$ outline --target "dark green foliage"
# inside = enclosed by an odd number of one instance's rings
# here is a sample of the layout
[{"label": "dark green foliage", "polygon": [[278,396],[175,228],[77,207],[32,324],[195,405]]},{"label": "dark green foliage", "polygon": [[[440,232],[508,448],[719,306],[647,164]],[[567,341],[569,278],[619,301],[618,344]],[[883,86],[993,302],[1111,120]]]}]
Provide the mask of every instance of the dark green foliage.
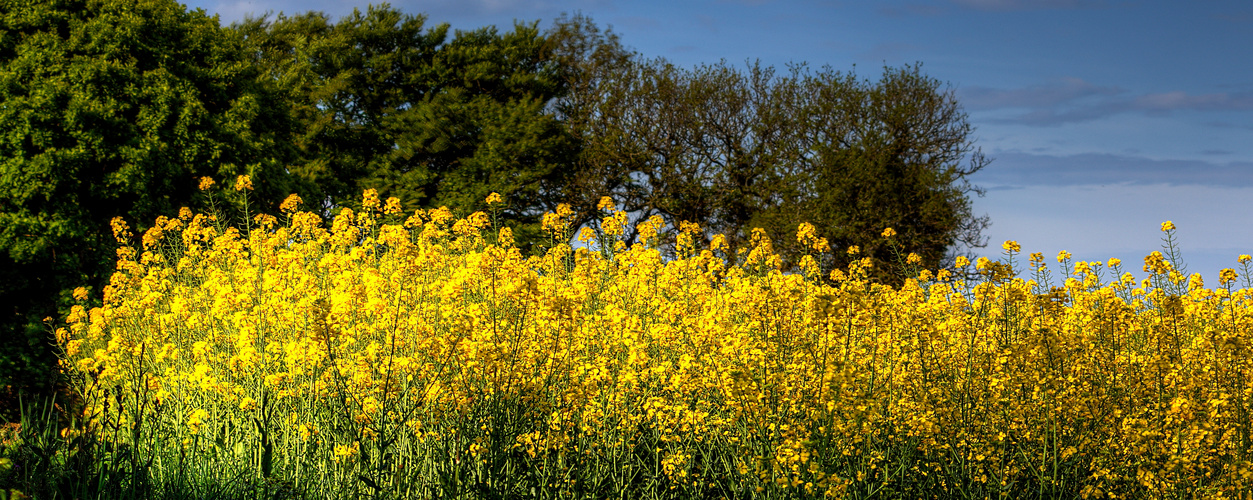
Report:
[{"label": "dark green foliage", "polygon": [[291,191],[280,159],[290,129],[282,103],[243,56],[239,39],[201,11],[190,12],[172,0],[74,1],[5,1],[0,13],[0,122],[6,125],[0,140],[0,304],[4,304],[0,317],[0,384],[46,386],[51,376],[48,328],[40,321],[67,309],[71,288],[90,284],[98,293],[114,262],[108,221],[118,215],[141,227],[192,203],[199,175],[222,179],[249,172],[255,178],[261,202],[271,202]]},{"label": "dark green foliage", "polygon": [[[967,178],[991,162],[973,144],[973,129],[952,92],[935,79],[924,76],[917,65],[885,69],[878,83],[826,70],[796,78],[801,92],[812,97],[791,120],[811,125],[801,132],[805,142],[796,168],[786,177],[792,199],[766,207],[750,225],[767,227],[784,248],[796,253],[795,226],[804,220],[815,224],[835,249],[835,264],[844,266],[851,257],[841,252],[854,244],[875,261],[878,277],[895,282],[902,276],[892,275],[888,269],[899,269],[896,251],[917,253],[922,259],[920,267],[936,269],[955,251],[982,246],[981,232],[989,225],[988,217],[973,215],[969,193],[983,194]],[[880,235],[887,226],[899,233],[893,240],[898,250],[893,250]]]},{"label": "dark green foliage", "polygon": [[796,65],[784,76],[754,63],[742,71],[722,62],[684,70],[661,59],[645,60],[623,49],[614,34],[601,31],[584,16],[559,19],[548,34],[566,66],[570,92],[554,106],[583,146],[569,191],[584,224],[594,219],[598,197],[609,195],[635,218],[662,215],[673,229],[683,220],[700,224],[708,234],[726,233],[733,255],[746,247],[752,227],[764,228],[788,261],[795,262],[804,252],[796,242],[797,225],[811,221],[836,250],[826,258],[826,266],[845,266],[851,257],[843,251],[854,244],[875,260],[879,278],[894,282],[902,277],[886,273],[897,257],[879,235],[887,226],[896,229],[898,250],[920,254],[923,267],[935,268],[954,251],[983,245],[980,233],[989,224],[986,217],[973,216],[968,195],[979,190],[966,180],[989,162],[973,144],[973,129],[951,91],[920,72],[920,67],[886,68],[878,83],[825,69],[815,72]]},{"label": "dark green foliage", "polygon": [[545,110],[546,103],[563,92],[563,82],[536,25],[518,25],[503,35],[493,28],[457,32],[449,38],[447,24],[424,30],[424,16],[405,15],[385,4],[354,13],[334,24],[322,13],[249,20],[233,28],[242,33],[259,66],[288,90],[303,130],[297,144],[304,157],[291,171],[320,188],[326,208],[357,205],[363,188],[376,188],[382,197],[397,196],[407,208],[447,206],[465,211],[480,208],[489,192],[500,192],[509,202],[505,218],[520,221],[527,234],[533,233],[538,216],[556,205],[550,193],[564,182],[574,145],[560,122]]}]

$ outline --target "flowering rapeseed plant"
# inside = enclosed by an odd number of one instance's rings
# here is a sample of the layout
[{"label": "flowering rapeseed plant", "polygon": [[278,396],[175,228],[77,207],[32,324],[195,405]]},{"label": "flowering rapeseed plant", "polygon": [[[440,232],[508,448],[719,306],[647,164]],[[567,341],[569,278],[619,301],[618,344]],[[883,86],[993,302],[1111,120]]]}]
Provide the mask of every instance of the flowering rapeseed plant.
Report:
[{"label": "flowering rapeseed plant", "polygon": [[[627,247],[621,239],[628,218],[603,199],[600,233],[583,227],[585,248],[569,247],[571,211],[564,205],[542,219],[555,244],[544,255],[526,257],[480,212],[458,220],[442,207],[402,217],[391,199],[380,212],[377,194],[367,193],[360,214],[345,208],[332,222],[298,209],[298,197],[283,202],[284,220],[260,218],[249,232],[215,228],[204,214],[160,219],[136,247],[124,222],[115,220],[119,262],[99,308],[75,307],[58,337],[64,350],[63,368],[79,378],[89,432],[114,450],[125,448],[146,460],[156,481],[177,481],[192,462],[220,483],[236,477],[286,481],[312,496],[432,497],[445,495],[727,497],[1065,498],[1238,497],[1251,485],[1253,302],[1248,288],[1233,289],[1239,273],[1224,269],[1218,290],[1191,285],[1176,293],[1120,276],[1119,262],[1070,264],[1068,252],[1059,253],[1064,282],[1054,287],[1041,254],[1029,257],[1037,279],[1020,278],[1011,267],[1020,245],[1006,241],[1007,262],[978,262],[989,281],[968,283],[949,270],[925,271],[896,288],[867,281],[864,261],[823,275],[804,263],[802,273],[785,273],[764,232],[755,232],[742,265],[727,266],[717,236],[710,248],[697,248],[696,225],[681,225],[676,258],[665,259],[656,247],[657,227],[641,228],[645,243]],[[816,253],[831,249],[802,223],[797,241]],[[1170,270],[1155,256],[1145,266],[1157,274]],[[1114,282],[1102,282],[1102,269],[1114,271]]]}]

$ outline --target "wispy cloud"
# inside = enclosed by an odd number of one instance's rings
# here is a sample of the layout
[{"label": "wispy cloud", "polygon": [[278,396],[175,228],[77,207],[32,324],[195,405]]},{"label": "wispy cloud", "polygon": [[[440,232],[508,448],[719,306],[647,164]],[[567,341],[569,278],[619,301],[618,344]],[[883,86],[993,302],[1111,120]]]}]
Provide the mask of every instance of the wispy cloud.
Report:
[{"label": "wispy cloud", "polygon": [[1016,11],[1031,10],[1088,8],[1102,6],[1103,2],[1095,0],[952,0],[954,4],[964,7],[981,10],[996,11]]},{"label": "wispy cloud", "polygon": [[1211,121],[1206,123],[1206,125],[1217,128],[1232,129],[1244,129],[1253,130],[1253,124],[1245,123],[1247,124],[1237,124],[1226,121]]},{"label": "wispy cloud", "polygon": [[1125,94],[1126,90],[1119,87],[1094,85],[1077,78],[1064,78],[1050,83],[1015,89],[1001,89],[977,86],[960,89],[963,106],[973,110],[986,110],[1006,108],[1042,108],[1074,103],[1091,97],[1109,97]]},{"label": "wispy cloud", "polygon": [[1152,115],[1164,115],[1176,111],[1253,111],[1253,91],[1192,94],[1182,91],[1136,94],[1120,87],[1095,85],[1076,78],[1068,78],[1046,84],[1014,89],[1002,89],[975,86],[959,90],[962,102],[969,109],[976,111],[1011,109],[1026,109],[1024,113],[1006,118],[992,119],[1000,122],[1036,126],[1050,126],[1095,120],[1124,113],[1142,113]]},{"label": "wispy cloud", "polygon": [[937,5],[921,4],[908,4],[904,5],[892,5],[880,7],[878,11],[881,15],[896,18],[916,16],[925,17],[934,17],[946,14],[948,10],[943,7]]},{"label": "wispy cloud", "polygon": [[974,183],[990,187],[1031,186],[1120,185],[1190,185],[1224,187],[1253,187],[1253,162],[1247,161],[1224,162],[1196,160],[1153,159],[1135,156],[1098,153],[1059,156],[1010,151],[993,154],[994,162],[975,176]]},{"label": "wispy cloud", "polygon": [[908,43],[881,43],[874,46],[858,55],[860,59],[864,60],[881,61],[893,61],[905,59],[907,54],[916,53],[921,47]]},{"label": "wispy cloud", "polygon": [[696,24],[712,33],[717,33],[719,30],[719,22],[714,17],[707,14],[698,14],[695,18]]},{"label": "wispy cloud", "polygon": [[1226,12],[1218,13],[1213,15],[1214,18],[1219,20],[1237,23],[1253,23],[1253,10],[1245,10],[1247,11]]},{"label": "wispy cloud", "polygon": [[[1043,10],[1081,9],[1101,7],[1106,5],[1106,0],[948,0],[950,5],[959,9],[970,9],[983,11],[1000,12]],[[952,10],[943,5],[916,2],[903,4],[878,7],[878,12],[882,15],[890,17],[899,17],[916,16],[933,17],[947,14]]]}]

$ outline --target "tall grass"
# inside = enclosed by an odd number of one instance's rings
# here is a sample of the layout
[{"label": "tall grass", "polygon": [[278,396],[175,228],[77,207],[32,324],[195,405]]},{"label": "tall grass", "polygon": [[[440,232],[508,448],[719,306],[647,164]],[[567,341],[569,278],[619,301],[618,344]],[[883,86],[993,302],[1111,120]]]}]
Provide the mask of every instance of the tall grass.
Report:
[{"label": "tall grass", "polygon": [[[1241,272],[1226,269],[1213,289],[1179,271],[1171,227],[1166,252],[1145,258],[1149,278],[1138,282],[1117,263],[1074,262],[1062,254],[1056,269],[1036,253],[1023,262],[1017,244],[1007,241],[1002,261],[959,262],[960,269],[921,272],[897,288],[869,282],[863,260],[843,269],[824,269],[830,249],[803,225],[798,238],[814,253],[786,274],[764,235],[730,267],[720,238],[703,248],[698,227],[682,225],[670,258],[656,249],[663,230],[657,220],[641,223],[642,245],[622,244],[626,216],[608,206],[600,229],[583,235],[587,248],[569,247],[569,214],[562,209],[544,219],[553,243],[543,256],[525,257],[484,212],[456,220],[446,208],[401,216],[396,202],[367,193],[360,213],[343,210],[330,225],[286,202],[284,220],[258,215],[240,230],[188,212],[158,222],[136,242],[118,220],[119,266],[96,309],[76,308],[58,335],[82,405],[62,423],[45,410],[23,420],[20,437],[6,439],[5,488],[28,488],[50,498],[1239,498],[1250,495],[1250,348],[1253,332],[1247,255]],[[13,465],[50,464],[43,484]]]}]

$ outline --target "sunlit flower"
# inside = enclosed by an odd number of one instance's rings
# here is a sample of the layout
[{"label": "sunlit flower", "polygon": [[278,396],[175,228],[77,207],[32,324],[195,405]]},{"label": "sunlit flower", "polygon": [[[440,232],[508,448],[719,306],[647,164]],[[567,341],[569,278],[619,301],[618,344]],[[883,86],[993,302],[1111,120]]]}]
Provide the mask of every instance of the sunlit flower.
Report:
[{"label": "sunlit flower", "polygon": [[395,197],[388,197],[385,201],[383,213],[387,215],[394,215],[402,213],[403,211],[399,198]]},{"label": "sunlit flower", "polygon": [[280,211],[287,213],[293,213],[298,210],[299,206],[303,201],[298,195],[293,193],[287,196],[279,206]]},{"label": "sunlit flower", "polygon": [[[1150,275],[1140,281],[1109,258],[1112,282],[1104,282],[1101,262],[1076,262],[1065,277],[1043,271],[1044,254],[1030,254],[1035,276],[1019,279],[1015,259],[980,258],[972,275],[968,256],[956,256],[953,269],[919,269],[927,250],[889,241],[889,250],[904,261],[875,260],[855,246],[838,255],[819,255],[818,227],[798,223],[797,260],[784,260],[762,228],[712,236],[699,224],[606,211],[578,230],[581,246],[568,239],[579,216],[567,204],[542,217],[543,233],[478,211],[459,219],[449,207],[417,211],[403,222],[340,206],[333,222],[285,202],[282,220],[267,214],[221,217],[186,214],[144,225],[143,248],[129,246],[129,225],[115,219],[117,268],[89,309],[87,288],[77,288],[64,324],[48,324],[64,357],[58,362],[82,399],[84,425],[106,449],[193,457],[225,475],[257,473],[265,442],[273,446],[276,476],[299,472],[328,497],[351,495],[365,478],[418,477],[424,467],[521,470],[542,463],[545,474],[573,479],[535,487],[555,496],[580,496],[585,465],[610,463],[671,496],[795,496],[840,498],[882,488],[899,470],[937,485],[973,485],[975,495],[1030,496],[1047,470],[1049,484],[1100,484],[1102,498],[1151,498],[1158,495],[1237,498],[1247,483],[1239,437],[1253,429],[1239,414],[1252,335],[1250,291],[1233,286],[1243,272],[1221,270],[1218,289],[1207,289],[1200,275],[1185,276],[1159,251],[1145,258]],[[511,242],[519,229],[548,240],[525,250]],[[913,496],[953,496],[917,486]],[[0,445],[17,434],[0,425]],[[628,487],[612,496],[639,496]]]},{"label": "sunlit flower", "polygon": [[239,175],[236,180],[234,187],[235,191],[253,190],[253,187],[251,179],[249,175]]},{"label": "sunlit flower", "polygon": [[615,210],[615,206],[613,201],[611,197],[607,196],[602,196],[597,205],[597,209],[601,211],[611,211]]}]

